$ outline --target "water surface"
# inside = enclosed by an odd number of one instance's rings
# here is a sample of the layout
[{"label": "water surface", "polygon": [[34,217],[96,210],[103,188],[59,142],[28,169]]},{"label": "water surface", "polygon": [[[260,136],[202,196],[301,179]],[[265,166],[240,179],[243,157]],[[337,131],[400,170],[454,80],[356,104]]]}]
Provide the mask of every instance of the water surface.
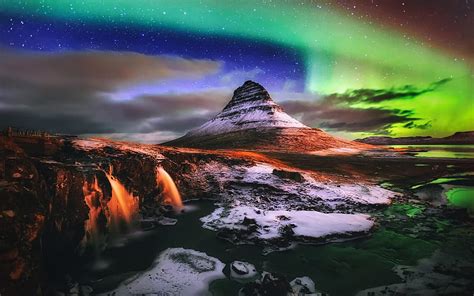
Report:
[{"label": "water surface", "polygon": [[474,158],[474,145],[391,145],[388,147],[395,148],[399,148],[406,149],[414,153],[418,157],[446,158]]}]

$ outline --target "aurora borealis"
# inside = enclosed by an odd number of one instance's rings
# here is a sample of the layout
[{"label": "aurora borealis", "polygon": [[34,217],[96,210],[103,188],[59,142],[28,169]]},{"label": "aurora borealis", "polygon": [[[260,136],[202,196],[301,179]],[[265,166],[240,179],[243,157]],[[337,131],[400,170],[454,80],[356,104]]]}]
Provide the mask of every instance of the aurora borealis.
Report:
[{"label": "aurora borealis", "polygon": [[[351,138],[372,134],[445,136],[458,131],[474,130],[473,25],[472,1],[382,1],[147,1],[143,0],[73,1],[20,1],[0,0],[1,57],[6,59],[0,62],[0,103],[1,125],[32,125],[39,128],[68,133],[99,134],[148,141],[172,138],[205,121],[222,108],[232,90],[248,79],[254,79],[266,87],[277,101],[306,124]],[[97,60],[100,55],[111,55],[116,59],[109,63]],[[100,67],[102,75],[96,75],[94,67]],[[108,70],[115,72],[103,82]],[[26,76],[22,71],[35,73]],[[69,80],[59,77],[71,75]],[[36,79],[46,73],[43,80]]]}]

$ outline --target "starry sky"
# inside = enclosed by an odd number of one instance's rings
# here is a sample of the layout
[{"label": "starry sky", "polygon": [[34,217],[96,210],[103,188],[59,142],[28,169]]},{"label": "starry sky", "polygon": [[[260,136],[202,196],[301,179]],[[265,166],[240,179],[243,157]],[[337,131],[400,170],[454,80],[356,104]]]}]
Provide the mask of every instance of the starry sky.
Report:
[{"label": "starry sky", "polygon": [[230,98],[234,89],[249,79],[259,82],[288,113],[310,126],[322,128],[334,134],[351,139],[372,135],[411,136],[416,135],[446,136],[457,131],[474,130],[474,17],[472,0],[430,1],[419,0],[257,1],[197,1],[107,0],[98,1],[0,0],[0,127],[11,126],[40,129],[60,133],[101,136],[144,142],[160,142],[180,136],[190,129],[206,121],[219,112]]}]

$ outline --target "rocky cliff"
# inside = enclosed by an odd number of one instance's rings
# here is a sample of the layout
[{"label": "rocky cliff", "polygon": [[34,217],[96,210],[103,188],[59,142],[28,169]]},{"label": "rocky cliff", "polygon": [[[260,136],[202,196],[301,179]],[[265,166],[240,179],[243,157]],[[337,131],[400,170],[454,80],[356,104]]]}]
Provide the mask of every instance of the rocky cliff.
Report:
[{"label": "rocky cliff", "polygon": [[[16,295],[51,294],[45,283],[69,273],[69,266],[79,251],[81,243],[87,239],[86,226],[93,209],[99,214],[95,227],[104,229],[115,209],[110,208],[112,195],[111,183],[108,182],[106,172],[112,171],[115,178],[126,187],[129,192],[140,199],[140,212],[145,215],[149,212],[157,209],[160,203],[160,193],[155,181],[155,171],[157,166],[167,166],[163,163],[164,157],[159,154],[136,149],[136,147],[126,145],[61,138],[11,137],[0,137],[0,295]],[[92,184],[96,179],[101,196],[91,200],[89,204],[85,199],[85,190],[88,184]],[[45,141],[51,149],[44,149]]]}]

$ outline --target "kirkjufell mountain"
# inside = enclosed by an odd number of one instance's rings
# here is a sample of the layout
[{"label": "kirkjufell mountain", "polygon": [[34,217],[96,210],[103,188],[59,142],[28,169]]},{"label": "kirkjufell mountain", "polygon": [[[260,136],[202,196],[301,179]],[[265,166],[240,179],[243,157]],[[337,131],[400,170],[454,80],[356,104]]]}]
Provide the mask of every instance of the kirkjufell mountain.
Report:
[{"label": "kirkjufell mountain", "polygon": [[312,151],[336,148],[362,148],[368,146],[364,144],[337,138],[319,129],[308,127],[285,112],[282,107],[275,103],[266,89],[258,83],[251,81],[247,81],[236,89],[231,100],[217,116],[179,138],[165,143],[168,146],[215,149],[226,149],[230,148],[289,151]]}]

